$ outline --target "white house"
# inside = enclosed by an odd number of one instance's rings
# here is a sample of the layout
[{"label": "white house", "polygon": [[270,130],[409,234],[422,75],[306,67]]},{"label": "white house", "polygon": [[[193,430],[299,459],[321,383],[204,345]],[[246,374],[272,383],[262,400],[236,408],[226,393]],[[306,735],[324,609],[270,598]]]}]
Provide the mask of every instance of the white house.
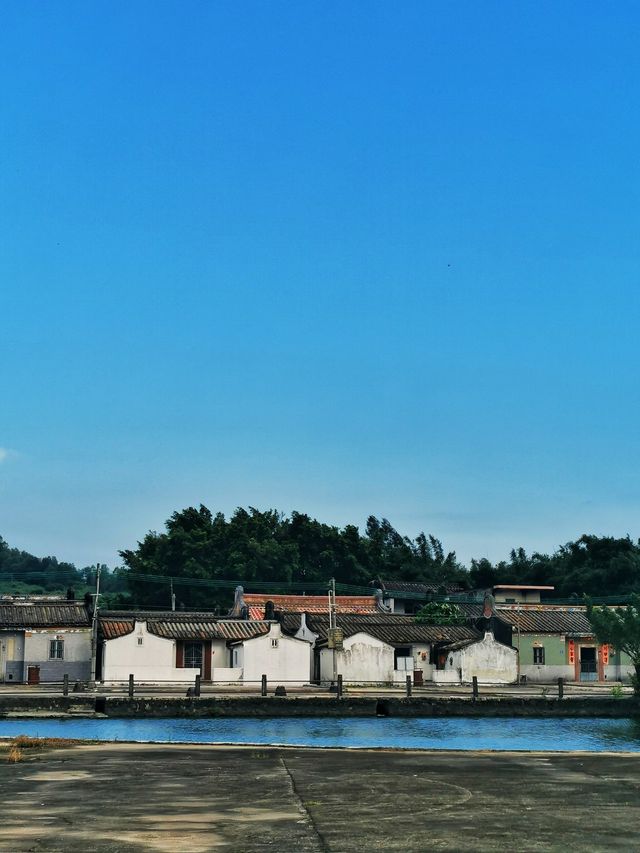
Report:
[{"label": "white house", "polygon": [[453,683],[470,683],[475,676],[480,684],[506,684],[518,682],[518,653],[516,649],[496,641],[492,633],[487,631],[481,639],[461,641],[450,645],[446,648],[446,661],[443,669],[434,671],[434,681]]},{"label": "white house", "polygon": [[0,682],[33,684],[62,681],[65,674],[73,681],[88,681],[91,677],[91,622],[89,613],[82,602],[52,596],[16,597],[5,597],[0,604]]},{"label": "white house", "polygon": [[280,623],[274,622],[270,624],[268,633],[231,644],[233,659],[233,666],[241,669],[241,680],[245,683],[260,682],[263,674],[267,675],[268,681],[285,684],[291,682],[300,684],[309,683],[310,677],[311,645],[308,641],[284,634]]},{"label": "white house", "polygon": [[[337,614],[337,624],[343,635],[342,649],[334,651],[337,674],[342,675],[343,683],[375,683],[379,684],[404,683],[409,675],[416,685],[433,679],[433,672],[445,663],[440,650],[453,641],[479,639],[482,635],[470,626],[437,626],[416,624],[413,618],[404,615],[376,613],[372,614]],[[328,645],[328,619],[327,615],[309,614],[306,618],[306,627],[317,635],[314,653],[314,682],[333,682],[334,650]],[[300,625],[300,614],[284,614],[282,618],[286,630],[291,633]]]},{"label": "white house", "polygon": [[177,666],[177,640],[157,636],[149,631],[147,620],[121,620],[115,623],[111,620],[101,619],[101,626],[103,634],[101,680],[105,682],[126,681],[131,673],[137,682],[150,683],[175,682],[194,683],[195,675],[201,672],[200,666]]},{"label": "white house", "polygon": [[136,681],[156,683],[166,682],[193,683],[196,675],[200,674],[203,681],[217,683],[260,682],[263,674],[270,681],[308,683],[310,677],[311,645],[314,635],[306,639],[293,637],[282,631],[280,623],[261,620],[220,619],[209,613],[182,613],[170,611],[163,613],[130,613],[104,612],[100,618],[101,640],[101,664],[100,677],[102,681],[125,681],[132,673]]}]

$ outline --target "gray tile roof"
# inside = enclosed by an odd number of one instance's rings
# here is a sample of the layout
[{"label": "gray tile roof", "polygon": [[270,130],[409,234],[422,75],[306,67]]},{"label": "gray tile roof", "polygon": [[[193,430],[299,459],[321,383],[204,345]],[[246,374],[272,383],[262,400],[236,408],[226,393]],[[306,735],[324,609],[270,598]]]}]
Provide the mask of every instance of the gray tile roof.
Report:
[{"label": "gray tile roof", "polygon": [[[415,643],[431,643],[480,638],[480,633],[471,626],[431,625],[418,625],[412,617],[392,614],[337,614],[337,626],[343,629],[345,638],[363,632],[391,645],[401,645]],[[328,617],[309,614],[307,618],[308,628],[319,636],[319,642],[326,641],[328,630]],[[284,614],[283,625],[289,633],[294,633],[300,626],[300,614]]]},{"label": "gray tile roof", "polygon": [[462,587],[457,584],[445,584],[414,582],[380,578],[373,582],[371,586],[376,586],[392,595],[395,592],[404,592],[416,594],[436,594],[443,591],[447,594],[461,591]]},{"label": "gray tile roof", "polygon": [[501,619],[511,623],[515,631],[519,629],[521,633],[527,633],[592,634],[592,629],[584,608],[552,608],[543,606],[532,608],[502,607],[498,605],[497,612]]},{"label": "gray tile roof", "polygon": [[91,621],[84,603],[80,601],[60,601],[55,603],[41,602],[12,604],[6,603],[0,603],[0,629],[25,629],[49,627],[61,628],[68,627],[90,627]]},{"label": "gray tile roof", "polygon": [[131,633],[134,629],[136,621],[146,621],[149,633],[168,639],[201,640],[217,639],[230,640],[241,640],[250,639],[268,633],[270,623],[262,620],[222,620],[217,616],[209,612],[191,613],[168,611],[161,612],[155,611],[125,612],[105,611],[100,614],[100,629],[104,639],[109,640]]}]

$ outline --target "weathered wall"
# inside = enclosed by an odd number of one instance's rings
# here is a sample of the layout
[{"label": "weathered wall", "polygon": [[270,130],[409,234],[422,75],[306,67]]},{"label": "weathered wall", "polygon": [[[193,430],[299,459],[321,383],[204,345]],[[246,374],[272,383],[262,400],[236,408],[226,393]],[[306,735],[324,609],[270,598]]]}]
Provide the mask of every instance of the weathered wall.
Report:
[{"label": "weathered wall", "polygon": [[[382,713],[389,716],[410,717],[576,717],[640,718],[640,701],[632,697],[573,698],[560,701],[555,698],[527,698],[507,697],[495,699],[443,698],[346,697],[342,699],[306,697],[249,697],[217,698],[206,696],[199,698],[123,698],[105,696],[97,698],[101,705],[101,712],[114,717],[252,717],[318,717],[322,716],[365,717]],[[0,694],[0,716],[48,712],[52,714],[79,713],[93,714],[96,703],[96,697],[81,694],[74,696],[13,696]]]},{"label": "weathered wall", "polygon": [[[159,683],[166,681],[192,683],[199,672],[198,668],[175,668],[175,641],[155,636],[147,631],[146,622],[137,622],[133,632],[122,637],[104,642],[103,649],[103,681],[127,681],[131,673],[136,681],[146,683]],[[137,641],[142,638],[142,645]]]},{"label": "weathered wall", "polygon": [[535,665],[531,664],[525,665],[520,665],[520,676],[526,676],[528,682],[533,683],[549,683],[556,682],[560,676],[566,681],[572,682],[575,681],[575,670],[573,666],[569,665],[562,666],[556,665]]},{"label": "weathered wall", "polygon": [[[338,674],[342,675],[344,684],[365,682],[382,683],[392,683],[394,676],[394,648],[387,644],[367,634],[361,632],[344,639],[344,650],[337,653],[337,664]],[[324,648],[320,652],[321,680],[330,681],[333,673],[332,660],[332,650]]]},{"label": "weathered wall", "polygon": [[279,623],[272,623],[268,634],[244,642],[243,682],[260,682],[262,675],[266,674],[270,682],[286,682],[309,683],[311,647],[308,642],[284,635]]},{"label": "weathered wall", "polygon": [[482,640],[470,644],[457,651],[451,653],[448,657],[445,670],[459,671],[463,683],[470,683],[475,676],[480,684],[501,684],[516,683],[518,676],[518,655],[516,650],[497,642],[491,633],[487,632]]},{"label": "weathered wall", "polygon": [[[70,628],[61,629],[44,629],[25,632],[23,680],[26,680],[29,666],[38,666],[40,670],[40,683],[63,681],[64,674],[68,674],[71,680],[88,680],[91,676],[91,630],[87,628],[74,629]],[[50,640],[61,639],[64,644],[63,659],[49,659]]]},{"label": "weathered wall", "polygon": [[24,632],[16,631],[7,631],[0,634],[0,681],[13,682],[22,682],[24,679]]},{"label": "weathered wall", "polygon": [[544,647],[545,653],[545,666],[564,666],[568,664],[566,642],[563,635],[555,634],[520,634],[520,638],[514,630],[513,637],[513,645],[520,649],[520,658],[521,672],[523,667],[534,666],[533,647],[540,646]]}]

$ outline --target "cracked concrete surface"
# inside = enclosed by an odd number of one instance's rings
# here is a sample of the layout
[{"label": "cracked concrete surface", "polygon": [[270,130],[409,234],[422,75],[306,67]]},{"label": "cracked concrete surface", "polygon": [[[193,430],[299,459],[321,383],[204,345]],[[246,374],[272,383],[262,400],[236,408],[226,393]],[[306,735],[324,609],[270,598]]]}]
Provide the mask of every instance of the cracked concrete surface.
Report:
[{"label": "cracked concrete surface", "polygon": [[209,851],[334,851],[338,853],[379,850],[494,851],[499,848],[523,851],[624,851],[640,847],[640,755],[569,753],[475,753],[329,750],[137,744],[98,744],[74,746],[43,752],[25,750],[21,763],[0,762],[0,796],[2,804],[0,851],[43,853],[143,853],[205,853]]}]

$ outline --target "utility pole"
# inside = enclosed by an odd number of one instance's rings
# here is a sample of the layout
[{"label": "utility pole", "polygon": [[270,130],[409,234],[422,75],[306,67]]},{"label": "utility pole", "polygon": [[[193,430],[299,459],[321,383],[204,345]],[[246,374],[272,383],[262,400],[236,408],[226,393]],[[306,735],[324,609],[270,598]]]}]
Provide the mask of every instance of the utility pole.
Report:
[{"label": "utility pole", "polygon": [[332,632],[332,654],[333,674],[332,683],[337,684],[337,653],[335,645],[335,630],[337,627],[337,623],[335,594],[335,579],[331,578],[331,586],[329,590],[329,622],[330,632]]},{"label": "utility pole", "polygon": [[170,581],[171,597],[171,610],[175,612],[175,606],[176,598],[174,592],[173,585],[173,581],[172,577]]},{"label": "utility pole", "polygon": [[520,613],[520,607],[518,606],[516,610],[517,616],[517,640],[518,662],[517,672],[518,678],[518,683],[520,683],[521,664],[520,657],[520,642],[521,638]]},{"label": "utility pole", "polygon": [[99,563],[96,566],[96,591],[93,595],[94,602],[93,606],[92,625],[91,650],[91,680],[95,688],[96,675],[97,657],[98,625],[99,595],[101,567]]}]

